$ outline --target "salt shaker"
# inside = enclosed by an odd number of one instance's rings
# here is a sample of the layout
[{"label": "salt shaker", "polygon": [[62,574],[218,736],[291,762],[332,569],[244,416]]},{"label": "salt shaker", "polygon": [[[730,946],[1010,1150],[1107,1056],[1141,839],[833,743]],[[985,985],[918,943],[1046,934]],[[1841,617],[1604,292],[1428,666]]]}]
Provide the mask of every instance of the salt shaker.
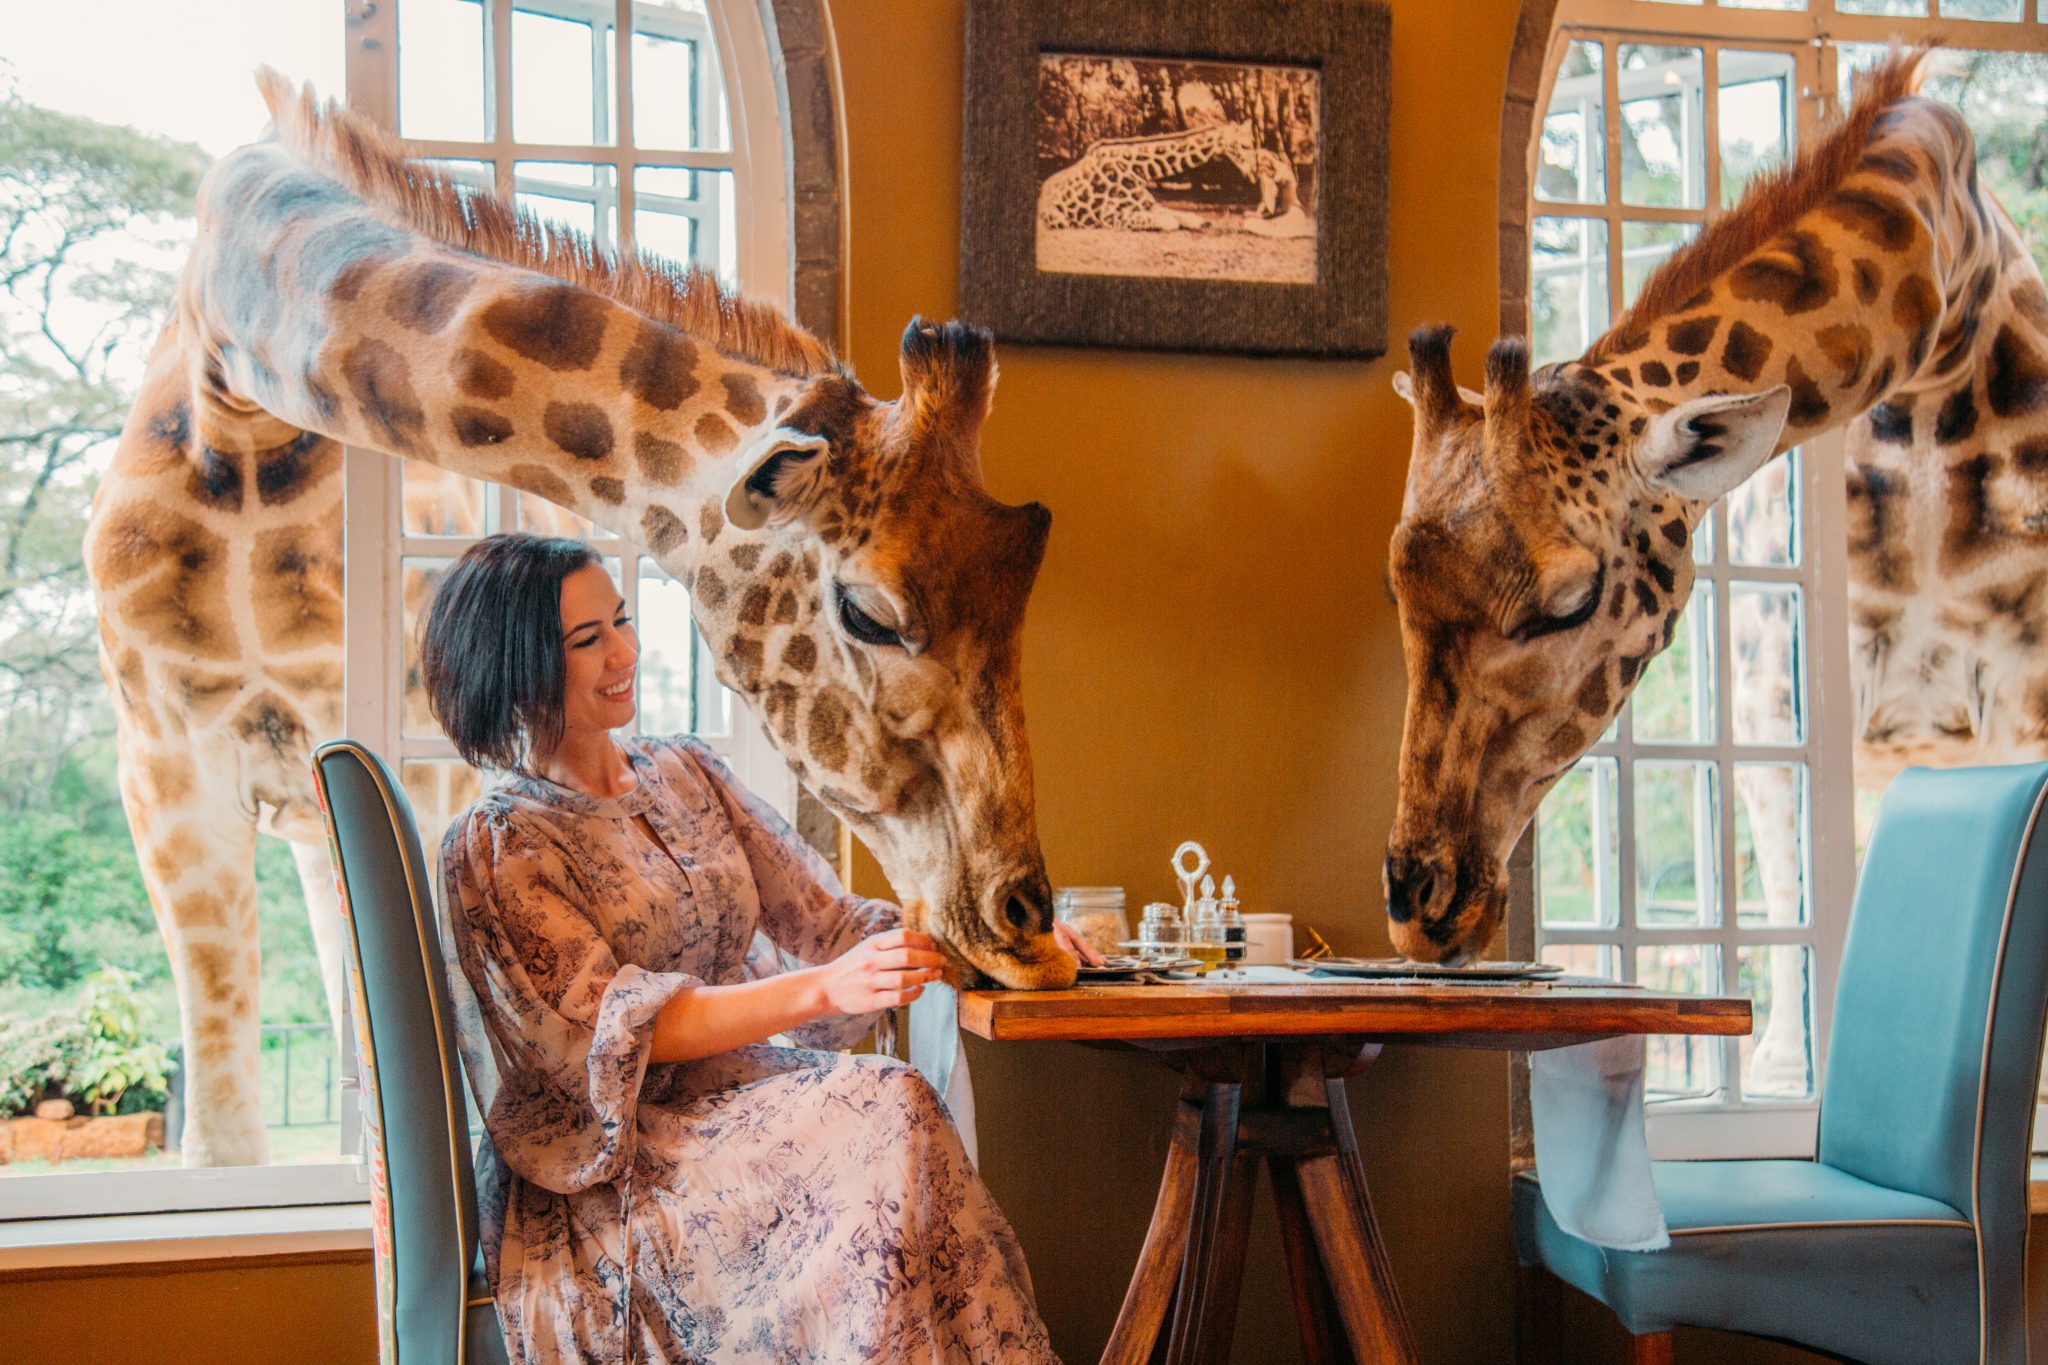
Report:
[{"label": "salt shaker", "polygon": [[1178,910],[1170,904],[1154,902],[1146,905],[1143,910],[1139,934],[1140,952],[1146,955],[1179,956],[1184,948],[1186,936],[1185,926]]}]

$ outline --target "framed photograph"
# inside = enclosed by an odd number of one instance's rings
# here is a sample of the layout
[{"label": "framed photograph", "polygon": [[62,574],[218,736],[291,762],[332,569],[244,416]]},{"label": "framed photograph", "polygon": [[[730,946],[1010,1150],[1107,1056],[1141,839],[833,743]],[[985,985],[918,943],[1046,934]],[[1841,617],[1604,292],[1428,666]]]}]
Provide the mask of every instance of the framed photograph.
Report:
[{"label": "framed photograph", "polygon": [[1385,271],[1390,18],[1381,0],[971,0],[968,9],[960,312],[1010,341],[1265,354],[1375,357],[1385,350]]}]

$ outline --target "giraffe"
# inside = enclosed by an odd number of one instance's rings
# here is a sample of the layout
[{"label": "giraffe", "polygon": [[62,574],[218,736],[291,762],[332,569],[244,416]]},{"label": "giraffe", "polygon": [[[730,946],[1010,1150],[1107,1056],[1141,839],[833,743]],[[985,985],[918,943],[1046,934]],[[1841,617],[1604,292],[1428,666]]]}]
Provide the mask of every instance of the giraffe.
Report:
[{"label": "giraffe", "polygon": [[[84,554],[100,611],[102,667],[116,708],[120,790],[174,975],[186,1045],[187,1165],[260,1164],[267,1153],[257,1103],[257,950],[251,860],[258,831],[284,836],[329,885],[308,754],[342,727],[342,443],[368,447],[522,489],[635,542],[687,587],[719,677],[748,703],[798,777],[867,843],[905,904],[905,922],[941,939],[958,978],[983,973],[1015,988],[1068,985],[1077,965],[1054,941],[1020,695],[1023,612],[1050,527],[1042,505],[1002,505],[983,489],[977,445],[997,374],[986,331],[913,319],[901,341],[902,395],[883,403],[781,312],[653,258],[602,258],[584,237],[545,226],[411,163],[381,130],[264,69],[257,80],[272,114],[272,135],[217,162],[200,186],[196,243],[89,522]],[[331,890],[313,918],[337,932]]]},{"label": "giraffe", "polygon": [[1038,223],[1042,229],[1101,228],[1166,231],[1206,226],[1204,219],[1165,208],[1154,199],[1148,186],[1167,176],[1190,170],[1220,156],[1229,159],[1252,183],[1262,185],[1262,203],[1268,196],[1263,185],[1250,123],[1216,123],[1175,134],[1106,139],[1091,144],[1078,160],[1045,179],[1038,199]]},{"label": "giraffe", "polygon": [[[1505,911],[1507,857],[1546,792],[1608,725],[1672,632],[1693,580],[1690,538],[1708,507],[1783,450],[1832,428],[1846,427],[1851,639],[1855,662],[1859,776],[1883,775],[1905,762],[2009,761],[2048,753],[2048,592],[2048,291],[2009,218],[1978,182],[1973,139],[1955,110],[1916,96],[1925,49],[1895,55],[1867,76],[1838,127],[1671,258],[1620,320],[1580,358],[1531,373],[1523,341],[1504,337],[1488,350],[1484,394],[1459,389],[1451,374],[1448,328],[1422,327],[1409,339],[1414,371],[1393,380],[1415,411],[1410,469],[1388,567],[1409,671],[1397,804],[1384,873],[1391,933],[1400,951],[1433,960],[1465,958],[1485,946]],[[1736,661],[1752,692],[1771,662]]]}]

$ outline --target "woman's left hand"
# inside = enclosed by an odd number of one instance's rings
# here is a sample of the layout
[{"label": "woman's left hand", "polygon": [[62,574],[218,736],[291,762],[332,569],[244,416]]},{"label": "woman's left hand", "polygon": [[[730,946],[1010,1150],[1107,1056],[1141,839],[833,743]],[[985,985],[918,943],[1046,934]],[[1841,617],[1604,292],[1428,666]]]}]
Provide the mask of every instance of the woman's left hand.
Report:
[{"label": "woman's left hand", "polygon": [[1105,962],[1103,958],[1068,922],[1056,920],[1053,927],[1054,938],[1061,947],[1078,957],[1084,965],[1099,966]]}]

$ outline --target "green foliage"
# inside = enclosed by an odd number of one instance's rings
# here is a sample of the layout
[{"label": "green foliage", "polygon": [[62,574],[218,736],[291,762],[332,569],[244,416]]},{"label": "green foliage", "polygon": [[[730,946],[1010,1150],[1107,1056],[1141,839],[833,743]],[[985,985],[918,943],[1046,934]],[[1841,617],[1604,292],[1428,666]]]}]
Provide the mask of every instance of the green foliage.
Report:
[{"label": "green foliage", "polygon": [[29,1112],[45,1098],[68,1098],[81,1111],[103,1115],[160,1109],[166,1101],[173,1063],[165,1046],[149,1036],[147,1010],[138,992],[138,975],[115,967],[102,967],[89,976],[79,1007],[0,1025],[0,1116]]},{"label": "green foliage", "polygon": [[145,980],[165,975],[164,956],[125,829],[95,832],[62,811],[27,811],[0,820],[0,984],[49,991],[67,991],[101,963],[117,964]]}]

